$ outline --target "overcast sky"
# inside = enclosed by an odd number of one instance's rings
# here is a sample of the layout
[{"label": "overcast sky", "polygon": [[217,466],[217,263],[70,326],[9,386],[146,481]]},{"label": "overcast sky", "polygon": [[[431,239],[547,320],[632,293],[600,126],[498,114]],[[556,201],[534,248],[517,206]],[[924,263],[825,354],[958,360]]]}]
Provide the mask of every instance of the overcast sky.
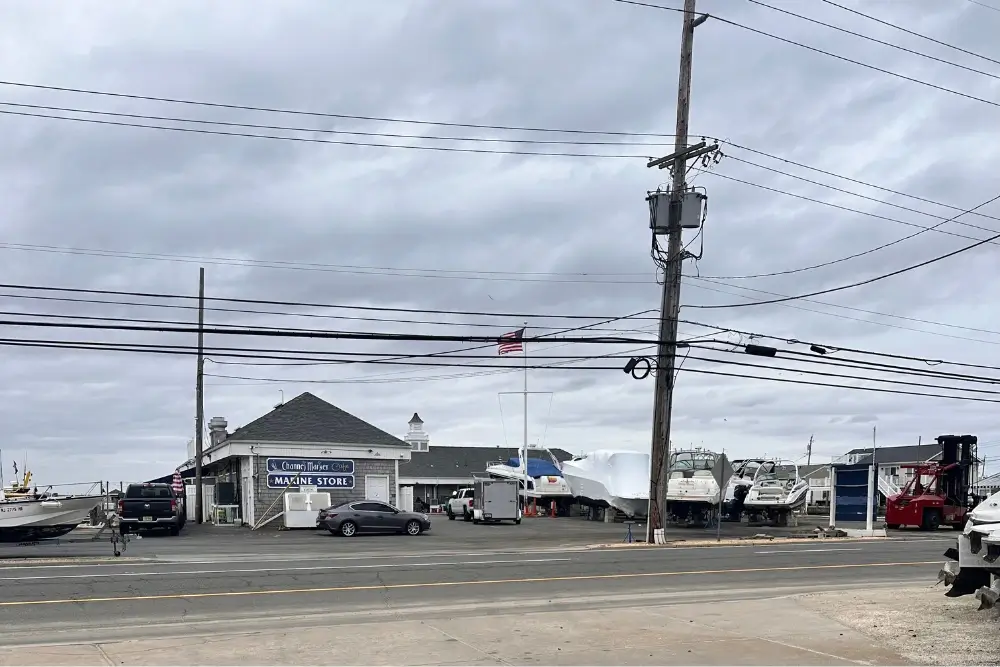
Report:
[{"label": "overcast sky", "polygon": [[[150,116],[302,128],[307,131],[251,129],[5,106],[10,111],[334,141],[630,156],[635,158],[528,156],[368,147],[188,133],[3,114],[1,168],[3,283],[194,295],[204,265],[209,297],[529,314],[529,336],[596,322],[538,315],[585,315],[605,319],[659,308],[644,195],[670,177],[645,167],[645,157],[670,153],[673,139],[462,128],[213,108],[0,85],[1,102]],[[0,80],[332,114],[503,126],[670,134],[674,128],[680,14],[603,0],[341,1],[336,2],[73,4],[0,4]],[[905,81],[710,19],[696,30],[691,125],[694,141],[703,134],[963,210],[999,194],[1000,152],[994,134],[1000,108]],[[684,281],[682,319],[844,347],[1000,366],[997,245],[988,245],[902,276],[808,301],[712,311],[688,307],[793,295],[860,280],[961,247],[1000,229],[1000,202],[957,222],[848,262],[768,278]],[[25,453],[39,483],[92,479],[139,480],[170,473],[183,459],[195,428],[195,359],[185,356],[8,347],[2,352],[4,477]],[[960,211],[866,187],[725,145],[722,162],[692,179],[710,196],[702,259],[685,263],[688,276],[740,276],[793,270],[855,254],[919,231]],[[874,425],[880,445],[913,443],[946,433],[976,433],[987,457],[1000,457],[994,404],[824,388],[690,373],[699,369],[826,382],[860,383],[687,359],[678,378],[673,445],[698,444],[736,455],[802,456],[812,434],[815,462],[871,443]],[[522,411],[520,371],[374,365],[245,365],[247,360],[215,358],[206,363],[206,418],[224,416],[233,429],[307,390],[401,437],[413,412],[420,412],[434,445],[520,443]],[[649,447],[653,380],[636,381],[619,371],[568,368],[530,372],[529,405],[529,440],[574,451]],[[1000,101],[998,79],[920,58],[737,0],[703,0],[701,8],[737,22],[977,97]],[[521,326],[523,319],[209,303],[310,316],[207,312],[207,322],[311,329],[497,335]],[[964,0],[844,3],[880,18],[999,60],[1000,13]],[[78,294],[3,289],[3,311],[70,315],[195,322],[190,300],[126,299],[187,309],[27,299],[25,295],[81,298]],[[956,52],[824,4],[774,1],[780,7],[998,75],[1000,64]],[[209,336],[207,346],[419,354],[472,346],[450,343],[379,343]],[[7,337],[194,345],[192,335],[8,327]],[[529,345],[529,356],[619,354],[638,345],[538,344]],[[594,327],[592,334],[654,338],[655,320],[641,318]],[[750,166],[737,157],[913,210],[909,211]],[[482,142],[336,134],[332,131],[492,139]],[[508,143],[513,140],[660,143],[656,146]],[[894,387],[924,393],[954,381],[895,376],[927,387]],[[343,316],[448,322],[452,325],[346,320]],[[724,176],[834,204],[840,209],[734,181]],[[801,364],[802,369],[858,375],[858,370]],[[699,356],[745,362],[731,353],[698,351]],[[683,323],[681,334],[705,336],[712,330]],[[793,366],[791,361],[749,359],[752,363]],[[619,366],[623,358],[576,365]],[[517,365],[510,357],[475,363]]]}]

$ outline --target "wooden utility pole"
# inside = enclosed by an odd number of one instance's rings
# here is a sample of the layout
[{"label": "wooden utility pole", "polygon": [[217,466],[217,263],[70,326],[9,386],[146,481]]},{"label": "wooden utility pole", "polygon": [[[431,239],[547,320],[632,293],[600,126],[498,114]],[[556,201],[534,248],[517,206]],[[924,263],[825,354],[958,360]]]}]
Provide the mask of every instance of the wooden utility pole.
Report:
[{"label": "wooden utility pole", "polygon": [[196,496],[195,501],[196,523],[203,524],[203,484],[202,469],[203,447],[204,417],[204,317],[205,283],[205,269],[201,266],[199,274],[198,326],[196,392],[196,426],[195,449],[195,488]]},{"label": "wooden utility pole", "polygon": [[[653,432],[652,436],[649,517],[647,525],[647,543],[653,543],[655,531],[663,528],[667,514],[665,499],[671,425],[671,411],[673,398],[676,345],[680,301],[681,273],[683,257],[682,232],[678,205],[676,214],[669,222],[667,255],[661,306],[661,319],[658,343]],[[671,195],[679,197],[685,189],[686,166],[691,154],[686,151],[688,144],[690,101],[694,31],[707,17],[695,17],[696,0],[685,0],[682,30],[676,112],[675,151],[673,155]]]}]

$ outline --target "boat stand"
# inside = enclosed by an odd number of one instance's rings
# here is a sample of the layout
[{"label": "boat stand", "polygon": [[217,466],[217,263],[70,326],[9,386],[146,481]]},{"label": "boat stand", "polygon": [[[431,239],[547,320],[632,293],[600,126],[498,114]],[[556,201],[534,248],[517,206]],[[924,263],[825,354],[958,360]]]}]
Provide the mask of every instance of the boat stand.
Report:
[{"label": "boat stand", "polygon": [[635,542],[632,532],[632,525],[637,522],[629,520],[623,521],[627,528],[627,532],[623,542],[630,544]]}]

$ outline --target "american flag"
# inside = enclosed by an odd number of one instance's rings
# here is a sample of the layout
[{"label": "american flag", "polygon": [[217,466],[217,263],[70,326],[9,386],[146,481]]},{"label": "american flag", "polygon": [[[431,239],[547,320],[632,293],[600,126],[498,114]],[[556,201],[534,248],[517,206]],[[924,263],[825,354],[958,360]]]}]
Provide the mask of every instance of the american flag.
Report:
[{"label": "american flag", "polygon": [[522,341],[525,329],[524,327],[516,331],[504,334],[500,339],[498,343],[498,354],[502,355],[520,352],[523,352],[524,349]]},{"label": "american flag", "polygon": [[172,487],[175,494],[179,496],[183,494],[185,490],[183,480],[181,474],[179,470],[175,470],[172,480]]}]

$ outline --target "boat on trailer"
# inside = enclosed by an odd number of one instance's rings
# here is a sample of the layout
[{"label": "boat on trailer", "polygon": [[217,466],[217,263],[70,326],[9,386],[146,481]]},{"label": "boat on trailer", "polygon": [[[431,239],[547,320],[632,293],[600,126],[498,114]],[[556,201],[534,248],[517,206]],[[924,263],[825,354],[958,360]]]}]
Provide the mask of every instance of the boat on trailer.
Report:
[{"label": "boat on trailer", "polygon": [[762,470],[768,470],[774,465],[772,460],[761,458],[741,459],[733,461],[734,473],[728,482],[724,495],[722,514],[723,520],[736,522],[740,521],[744,512],[744,502],[752,487],[758,473]]},{"label": "boat on trailer", "polygon": [[744,502],[744,507],[751,523],[766,522],[782,526],[787,525],[792,512],[801,508],[808,502],[809,482],[801,478],[797,464],[791,461],[769,460],[757,472],[752,486]]},{"label": "boat on trailer", "polygon": [[15,482],[0,490],[0,542],[30,542],[61,537],[69,533],[88,520],[92,511],[104,502],[104,495],[72,495],[64,496],[50,491],[51,487],[40,493],[29,487],[30,472],[26,472],[23,482]]},{"label": "boat on trailer", "polygon": [[668,522],[688,526],[705,526],[709,524],[717,512],[720,502],[720,487],[712,473],[719,459],[719,454],[700,448],[678,450],[670,453],[665,494]]}]

